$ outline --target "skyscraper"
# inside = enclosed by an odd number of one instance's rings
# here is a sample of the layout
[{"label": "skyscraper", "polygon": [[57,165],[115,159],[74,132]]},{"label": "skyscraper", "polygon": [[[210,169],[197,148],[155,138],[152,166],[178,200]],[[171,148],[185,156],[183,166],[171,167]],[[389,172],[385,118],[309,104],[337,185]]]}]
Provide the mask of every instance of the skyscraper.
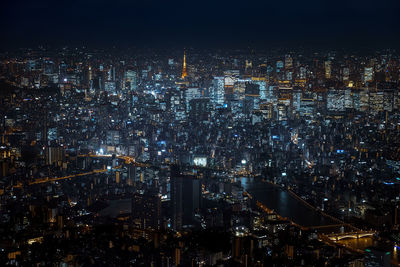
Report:
[{"label": "skyscraper", "polygon": [[331,65],[331,61],[325,61],[324,65],[325,67],[325,78],[330,79],[331,77],[332,72]]},{"label": "skyscraper", "polygon": [[194,176],[181,174],[178,166],[172,166],[171,169],[171,188],[170,186],[172,217],[172,227],[176,230],[180,230],[183,225],[190,225],[194,223],[194,216],[196,211],[200,208],[201,196],[201,181]]},{"label": "skyscraper", "polygon": [[213,84],[213,90],[212,97],[214,104],[219,105],[223,105],[224,103],[224,95],[225,91],[224,86],[224,77],[214,77]]},{"label": "skyscraper", "polygon": [[364,73],[363,78],[364,82],[369,82],[373,81],[373,67],[365,67],[364,69]]},{"label": "skyscraper", "polygon": [[129,89],[134,91],[135,90],[137,89],[137,73],[135,71],[131,70],[127,70],[125,75],[125,79],[126,83],[129,87]]},{"label": "skyscraper", "polygon": [[293,66],[293,59],[290,55],[286,55],[285,58],[285,68],[287,69],[291,69]]},{"label": "skyscraper", "polygon": [[151,190],[144,193],[145,194],[135,193],[132,198],[132,218],[139,221],[141,229],[151,228],[154,229],[159,229],[161,220],[161,199],[159,194],[155,190]]}]

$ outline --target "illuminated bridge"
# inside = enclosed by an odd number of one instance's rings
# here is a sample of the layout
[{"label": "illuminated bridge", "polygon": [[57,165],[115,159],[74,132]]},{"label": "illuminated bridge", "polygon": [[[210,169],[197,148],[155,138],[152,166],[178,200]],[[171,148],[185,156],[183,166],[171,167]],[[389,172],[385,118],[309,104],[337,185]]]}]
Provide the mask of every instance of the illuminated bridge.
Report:
[{"label": "illuminated bridge", "polygon": [[324,236],[327,236],[330,240],[334,241],[338,241],[344,239],[357,239],[365,237],[371,237],[375,235],[377,233],[374,231],[358,231],[356,232],[339,233],[329,234]]},{"label": "illuminated bridge", "polygon": [[[104,168],[86,172],[59,177],[45,177],[37,178],[24,184],[22,182],[18,182],[17,185],[12,186],[12,188],[20,188],[26,185],[30,186],[31,185],[40,184],[44,183],[70,179],[83,176],[101,173],[104,173],[112,169],[114,170],[119,169],[123,166],[119,165],[113,168],[107,169],[104,165]],[[87,154],[81,154],[76,157],[83,158],[106,158],[110,159],[114,157],[119,160],[123,160],[125,165],[132,165],[138,167],[151,167],[149,166],[157,167],[157,164],[149,164],[138,162],[136,161],[135,157],[124,155],[100,154],[94,154],[91,153]],[[210,168],[198,166],[193,166],[193,169],[206,169],[214,171],[221,171],[221,168]],[[249,173],[233,173],[234,176],[243,176],[244,174],[249,175]],[[172,163],[168,164],[163,165],[171,165]]]},{"label": "illuminated bridge", "polygon": [[[70,179],[83,176],[95,174],[104,173],[112,169],[115,170],[120,169],[123,165],[119,165],[115,167],[108,170],[105,166],[103,169],[99,169],[87,172],[86,172],[59,177],[49,177],[37,178],[32,181],[29,182],[25,185],[32,185],[58,181],[63,180]],[[123,160],[125,164],[129,165],[133,165],[139,167],[148,167],[151,165],[142,163],[136,162],[134,157],[121,155],[116,155],[115,157],[118,159]],[[113,156],[111,155],[102,155],[90,154],[87,154],[83,155],[78,155],[78,157],[83,157],[104,158],[112,158]],[[18,182],[18,184],[12,187],[15,188],[20,188],[24,185],[20,182]]]}]

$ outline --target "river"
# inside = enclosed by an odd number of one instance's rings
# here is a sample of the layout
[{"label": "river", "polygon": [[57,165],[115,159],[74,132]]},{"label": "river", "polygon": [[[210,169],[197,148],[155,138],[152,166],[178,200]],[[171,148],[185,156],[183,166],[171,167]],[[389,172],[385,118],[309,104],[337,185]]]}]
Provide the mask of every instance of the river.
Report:
[{"label": "river", "polygon": [[252,195],[254,199],[259,201],[269,208],[273,210],[283,217],[287,217],[296,223],[305,226],[316,226],[338,224],[330,219],[323,216],[317,212],[307,207],[297,199],[280,187],[254,178],[240,178],[243,189]]}]

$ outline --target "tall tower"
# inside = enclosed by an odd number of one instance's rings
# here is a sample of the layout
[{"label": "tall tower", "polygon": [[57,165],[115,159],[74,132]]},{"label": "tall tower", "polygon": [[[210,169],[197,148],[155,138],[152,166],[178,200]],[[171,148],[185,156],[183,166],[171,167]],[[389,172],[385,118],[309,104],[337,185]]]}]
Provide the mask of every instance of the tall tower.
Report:
[{"label": "tall tower", "polygon": [[186,60],[186,53],[184,50],[183,65],[183,69],[181,78],[184,79],[187,77],[187,73]]}]

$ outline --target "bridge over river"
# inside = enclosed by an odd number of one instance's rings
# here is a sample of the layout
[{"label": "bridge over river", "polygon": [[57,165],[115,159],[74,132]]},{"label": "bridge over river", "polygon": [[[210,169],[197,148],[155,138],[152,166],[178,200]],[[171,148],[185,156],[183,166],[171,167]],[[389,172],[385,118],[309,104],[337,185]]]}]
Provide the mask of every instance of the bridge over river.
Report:
[{"label": "bridge over river", "polygon": [[251,178],[239,178],[244,190],[250,194],[254,199],[258,201],[267,208],[274,211],[282,217],[286,218],[290,221],[303,228],[314,229],[319,233],[321,240],[332,245],[343,246],[351,250],[362,253],[366,247],[373,245],[374,241],[374,231],[364,231],[333,217],[319,211],[293,193],[273,184]]}]

